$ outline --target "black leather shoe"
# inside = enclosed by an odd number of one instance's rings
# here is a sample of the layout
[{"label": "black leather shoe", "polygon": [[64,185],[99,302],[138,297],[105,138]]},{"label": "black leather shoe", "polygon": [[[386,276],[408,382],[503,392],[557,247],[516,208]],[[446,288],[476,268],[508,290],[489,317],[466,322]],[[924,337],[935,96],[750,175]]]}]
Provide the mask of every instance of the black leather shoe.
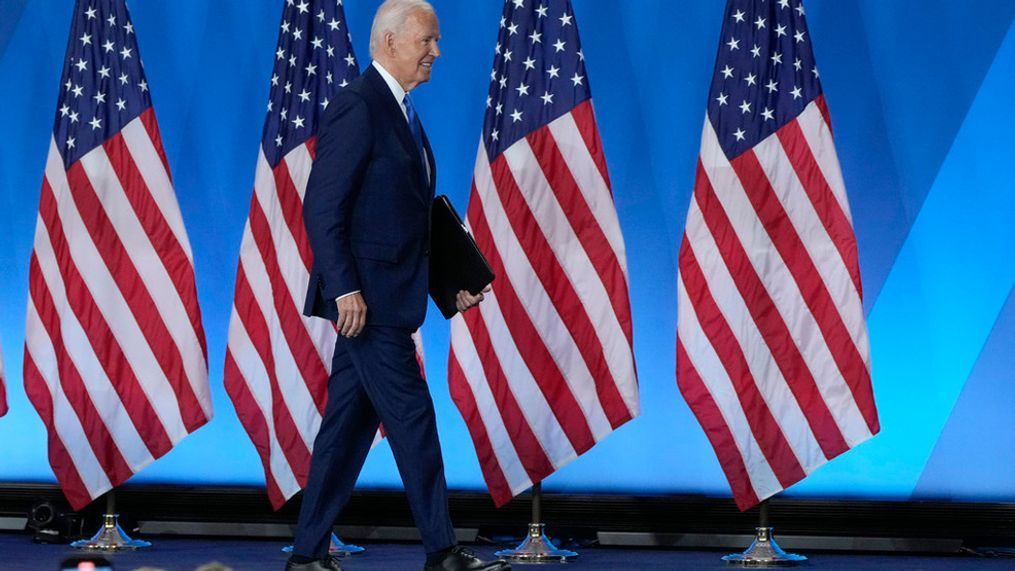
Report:
[{"label": "black leather shoe", "polygon": [[511,569],[511,565],[502,560],[488,561],[484,561],[480,559],[471,551],[461,546],[456,546],[449,550],[439,562],[425,565],[424,571],[507,571]]},{"label": "black leather shoe", "polygon": [[333,556],[329,556],[321,560],[315,560],[309,563],[296,563],[290,558],[286,564],[285,571],[343,571],[338,562],[338,558]]}]

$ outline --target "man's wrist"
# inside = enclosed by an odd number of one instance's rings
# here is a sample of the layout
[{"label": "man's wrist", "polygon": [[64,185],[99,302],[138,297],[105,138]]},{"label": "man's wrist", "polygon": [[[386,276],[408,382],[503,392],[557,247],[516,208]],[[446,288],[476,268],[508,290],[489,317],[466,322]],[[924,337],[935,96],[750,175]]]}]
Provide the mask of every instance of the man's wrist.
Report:
[{"label": "man's wrist", "polygon": [[346,297],[361,293],[361,290],[355,290],[341,295],[334,299],[337,302]]}]

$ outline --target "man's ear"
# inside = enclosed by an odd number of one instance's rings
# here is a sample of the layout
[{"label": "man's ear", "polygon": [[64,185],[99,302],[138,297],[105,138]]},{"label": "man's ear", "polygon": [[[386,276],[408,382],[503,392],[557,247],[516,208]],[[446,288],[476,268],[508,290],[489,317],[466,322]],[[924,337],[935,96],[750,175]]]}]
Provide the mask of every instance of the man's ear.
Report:
[{"label": "man's ear", "polygon": [[395,36],[393,32],[387,30],[383,37],[383,47],[388,55],[392,55],[394,50]]}]

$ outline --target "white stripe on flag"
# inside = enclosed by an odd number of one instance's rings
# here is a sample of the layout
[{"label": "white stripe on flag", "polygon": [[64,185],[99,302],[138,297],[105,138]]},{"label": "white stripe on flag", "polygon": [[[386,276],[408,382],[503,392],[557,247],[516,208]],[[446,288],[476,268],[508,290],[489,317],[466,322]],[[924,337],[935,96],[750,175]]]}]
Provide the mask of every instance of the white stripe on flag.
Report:
[{"label": "white stripe on flag", "polygon": [[288,168],[290,176],[302,201],[304,197],[312,166],[312,159],[305,143],[297,146],[283,158]]}]

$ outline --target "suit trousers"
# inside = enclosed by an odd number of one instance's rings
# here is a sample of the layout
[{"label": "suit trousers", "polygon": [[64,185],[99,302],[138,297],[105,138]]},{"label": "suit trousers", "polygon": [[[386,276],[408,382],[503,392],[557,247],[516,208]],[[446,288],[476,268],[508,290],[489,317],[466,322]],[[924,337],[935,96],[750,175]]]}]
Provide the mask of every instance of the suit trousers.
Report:
[{"label": "suit trousers", "polygon": [[350,497],[378,427],[382,423],[402,480],[413,517],[420,532],[425,550],[432,553],[455,545],[456,541],[449,514],[447,489],[432,400],[426,383],[420,373],[410,329],[367,325],[356,338],[339,337],[336,344],[329,384],[328,400],[320,429],[314,443],[310,472],[303,496],[293,553],[308,557],[322,558],[327,555],[332,526]]}]

